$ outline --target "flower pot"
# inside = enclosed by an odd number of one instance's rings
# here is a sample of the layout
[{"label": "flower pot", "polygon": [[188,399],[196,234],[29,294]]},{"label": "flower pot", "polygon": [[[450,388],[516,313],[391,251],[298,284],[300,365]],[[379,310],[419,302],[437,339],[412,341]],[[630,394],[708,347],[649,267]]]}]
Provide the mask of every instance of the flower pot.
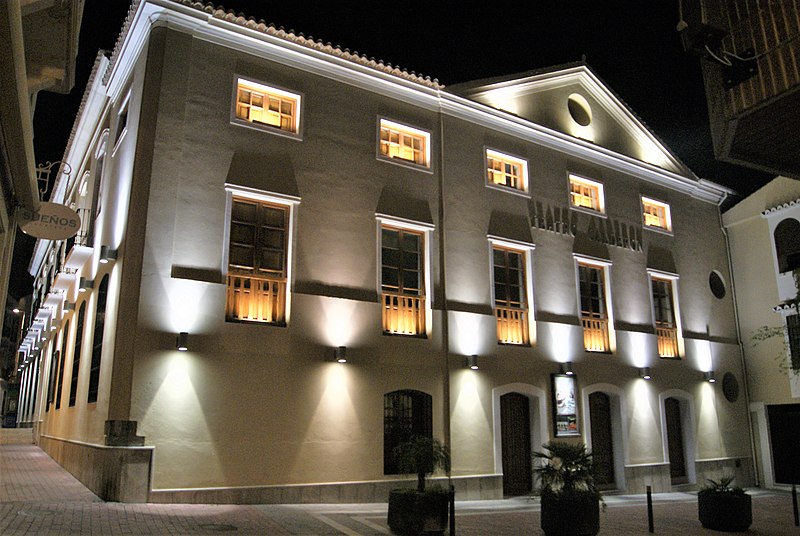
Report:
[{"label": "flower pot", "polygon": [[390,492],[388,512],[388,524],[392,533],[405,536],[414,536],[422,534],[431,535],[442,535],[448,526],[449,502],[449,492],[442,489],[433,489],[420,493],[414,489],[395,489]]},{"label": "flower pot", "polygon": [[711,492],[702,492],[698,494],[698,509],[699,519],[703,527],[714,530],[729,532],[745,532],[752,523],[752,503],[751,496],[743,493]]},{"label": "flower pot", "polygon": [[599,499],[596,494],[589,492],[577,492],[566,495],[561,495],[553,493],[543,493],[541,500],[541,528],[547,536],[596,536],[599,532],[599,512],[600,508]]}]

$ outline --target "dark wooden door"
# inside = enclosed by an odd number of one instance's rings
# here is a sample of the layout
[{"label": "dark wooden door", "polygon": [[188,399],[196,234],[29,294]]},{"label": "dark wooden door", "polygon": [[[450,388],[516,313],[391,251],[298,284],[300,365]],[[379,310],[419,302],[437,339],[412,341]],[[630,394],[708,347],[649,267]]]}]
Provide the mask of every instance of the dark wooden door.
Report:
[{"label": "dark wooden door", "polygon": [[667,398],[664,403],[666,420],[668,451],[670,468],[671,484],[682,484],[688,482],[685,457],[681,416],[680,401],[674,398]]},{"label": "dark wooden door", "polygon": [[613,489],[615,485],[613,440],[612,436],[610,396],[601,392],[596,392],[589,395],[590,427],[595,483],[602,489]]},{"label": "dark wooden door", "polygon": [[532,484],[530,403],[527,396],[517,393],[509,393],[500,397],[501,416],[502,465],[503,469],[503,491],[506,496],[524,495],[531,492]]},{"label": "dark wooden door", "polygon": [[800,442],[800,404],[786,404],[784,405],[771,405],[767,406],[773,461],[775,482],[786,484],[800,484],[800,464],[797,459]]}]

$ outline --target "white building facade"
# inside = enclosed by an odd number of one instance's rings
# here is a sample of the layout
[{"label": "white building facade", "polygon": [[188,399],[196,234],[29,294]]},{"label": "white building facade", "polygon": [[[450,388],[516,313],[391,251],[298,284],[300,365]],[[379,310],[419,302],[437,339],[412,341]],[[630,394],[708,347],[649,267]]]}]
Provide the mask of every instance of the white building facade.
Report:
[{"label": "white building facade", "polygon": [[756,448],[756,458],[763,485],[769,487],[786,487],[800,478],[794,458],[800,435],[800,377],[796,371],[800,369],[800,319],[797,308],[798,290],[795,278],[800,273],[800,181],[785,177],[777,177],[724,214],[724,224],[730,237],[731,253],[736,289],[737,307],[749,381],[750,403]]},{"label": "white building facade", "polygon": [[532,491],[531,452],[554,438],[586,442],[595,454],[598,478],[606,489],[666,491],[734,471],[743,486],[754,482],[746,397],[725,395],[709,378],[744,379],[719,205],[729,191],[694,176],[583,63],[444,89],[438,82],[197,3],[147,0],[136,3],[111,59],[99,58],[65,157],[76,172],[60,177],[55,195],[85,215],[83,232],[70,243],[39,242],[32,263],[41,322],[27,349],[29,378],[39,377],[39,388],[25,414],[45,450],[103,497],[129,501],[266,502],[379,502],[408,475],[397,475],[391,448],[412,434],[433,435],[452,448],[451,478],[459,498],[495,498]]}]

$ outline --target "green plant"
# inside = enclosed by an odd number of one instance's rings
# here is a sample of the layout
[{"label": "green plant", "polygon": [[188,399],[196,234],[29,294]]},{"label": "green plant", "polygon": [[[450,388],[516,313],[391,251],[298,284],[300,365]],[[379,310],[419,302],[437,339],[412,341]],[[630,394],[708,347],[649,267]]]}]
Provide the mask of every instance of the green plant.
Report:
[{"label": "green plant", "polygon": [[708,484],[697,493],[700,495],[707,495],[720,493],[736,495],[745,495],[746,493],[741,487],[735,486],[730,486],[735,478],[733,475],[727,475],[720,478],[719,480],[707,479]]},{"label": "green plant", "polygon": [[561,441],[552,441],[542,446],[549,452],[534,452],[533,456],[542,462],[535,470],[541,481],[542,492],[562,494],[578,491],[595,493],[599,497],[599,493],[594,486],[592,456],[586,449],[585,445],[569,443]]},{"label": "green plant", "polygon": [[[787,329],[785,325],[774,327],[764,325],[755,330],[750,338],[755,346],[762,342],[775,337],[781,337],[783,340],[783,351],[774,358],[778,363],[778,367],[781,372],[800,375],[800,355],[793,355],[788,342]],[[785,304],[794,309],[800,315],[800,269],[793,269],[792,274],[796,292],[795,297]],[[789,355],[789,360],[785,359]]]},{"label": "green plant", "polygon": [[400,472],[416,474],[418,479],[417,491],[421,493],[425,491],[425,477],[440,468],[446,471],[450,470],[450,458],[448,449],[437,440],[426,436],[416,435],[409,440],[395,447],[392,454]]}]

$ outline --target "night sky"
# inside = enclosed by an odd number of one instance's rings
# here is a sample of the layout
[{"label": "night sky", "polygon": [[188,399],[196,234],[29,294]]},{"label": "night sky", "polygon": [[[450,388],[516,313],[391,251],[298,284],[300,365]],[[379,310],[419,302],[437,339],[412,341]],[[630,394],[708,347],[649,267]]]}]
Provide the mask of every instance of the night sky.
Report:
[{"label": "night sky", "polygon": [[[677,0],[573,0],[514,2],[486,2],[478,4],[451,1],[353,2],[226,0],[221,4],[234,11],[367,55],[438,80],[445,85],[585,60],[598,76],[631,107],[667,146],[701,178],[712,180],[747,195],[769,180],[766,174],[714,161],[699,59],[683,53],[676,27],[679,17]],[[70,95],[39,93],[34,120],[36,163],[61,160],[97,50],[112,51],[130,4],[125,0],[86,0],[81,32],[76,85]],[[16,298],[31,292],[32,279],[25,273],[34,241],[19,232],[9,293]]]}]

